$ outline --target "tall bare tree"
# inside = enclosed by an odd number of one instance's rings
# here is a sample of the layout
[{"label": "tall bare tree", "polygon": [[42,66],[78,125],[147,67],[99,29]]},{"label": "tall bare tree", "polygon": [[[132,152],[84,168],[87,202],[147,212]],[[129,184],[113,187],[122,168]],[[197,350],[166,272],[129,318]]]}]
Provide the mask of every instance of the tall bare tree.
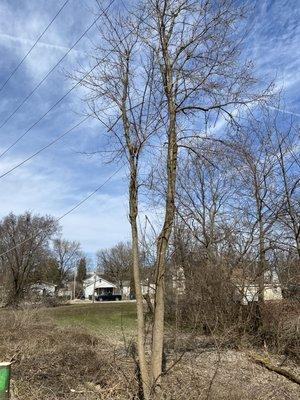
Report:
[{"label": "tall bare tree", "polygon": [[[115,156],[125,156],[129,167],[129,218],[131,226],[133,261],[138,322],[138,354],[144,397],[147,400],[152,396],[159,395],[157,390],[162,374],[164,329],[165,287],[166,259],[175,216],[175,200],[178,158],[178,149],[184,146],[184,139],[191,128],[196,139],[219,118],[237,123],[238,109],[265,98],[265,93],[256,93],[250,64],[242,64],[240,57],[240,41],[235,35],[243,10],[226,0],[219,1],[165,0],[151,0],[131,4],[115,11],[114,15],[105,14],[99,30],[101,44],[96,48],[93,57],[96,68],[80,82],[88,89],[87,101],[90,113],[106,126],[112,148],[116,148]],[[145,349],[145,327],[139,263],[139,236],[137,220],[139,209],[139,188],[150,169],[152,160],[148,152],[162,145],[163,149],[160,155],[160,179],[164,181],[162,226],[156,240],[155,282],[156,286],[153,313],[151,356],[148,364]],[[111,107],[111,113],[103,117],[102,109]]]},{"label": "tall bare tree", "polygon": [[[150,382],[145,349],[145,321],[141,283],[138,221],[139,199],[138,201],[140,181],[139,172],[142,154],[150,137],[156,132],[161,122],[155,101],[153,89],[154,77],[153,52],[144,53],[139,38],[139,32],[141,28],[141,22],[139,17],[129,16],[122,10],[118,10],[114,16],[105,15],[99,28],[100,40],[101,45],[95,49],[96,64],[97,68],[81,82],[88,88],[87,102],[90,113],[106,127],[110,145],[110,149],[115,149],[112,159],[125,158],[128,164],[129,174],[129,219],[131,227],[132,247],[132,267],[135,286],[134,290],[137,302],[137,319],[138,333],[137,342],[138,360],[144,395],[147,400],[150,395]],[[101,110],[104,104],[109,105],[111,112],[104,117]]]},{"label": "tall bare tree", "polygon": [[155,52],[160,75],[160,85],[162,89],[165,106],[163,110],[167,119],[165,136],[166,148],[166,178],[165,209],[163,226],[157,240],[156,283],[152,345],[152,385],[159,383],[162,372],[162,356],[163,352],[165,273],[167,250],[175,215],[175,194],[178,158],[178,149],[182,144],[181,140],[186,136],[186,125],[200,125],[205,129],[211,118],[222,116],[234,122],[239,105],[247,105],[264,97],[253,92],[253,80],[249,66],[239,63],[240,48],[237,43],[234,33],[234,29],[239,21],[242,10],[234,7],[230,1],[211,2],[177,1],[148,1],[150,18],[146,41]]}]

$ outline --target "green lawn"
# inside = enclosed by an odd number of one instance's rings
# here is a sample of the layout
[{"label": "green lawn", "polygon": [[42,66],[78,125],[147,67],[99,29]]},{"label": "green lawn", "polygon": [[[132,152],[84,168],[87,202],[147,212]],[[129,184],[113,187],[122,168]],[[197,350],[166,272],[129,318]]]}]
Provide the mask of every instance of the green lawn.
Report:
[{"label": "green lawn", "polygon": [[106,302],[108,303],[82,304],[78,304],[63,306],[45,310],[46,314],[54,319],[54,321],[60,325],[65,326],[82,327],[89,330],[91,333],[105,335],[112,337],[119,340],[123,339],[124,334],[127,338],[135,334],[136,320],[136,307],[135,303],[119,302]]}]

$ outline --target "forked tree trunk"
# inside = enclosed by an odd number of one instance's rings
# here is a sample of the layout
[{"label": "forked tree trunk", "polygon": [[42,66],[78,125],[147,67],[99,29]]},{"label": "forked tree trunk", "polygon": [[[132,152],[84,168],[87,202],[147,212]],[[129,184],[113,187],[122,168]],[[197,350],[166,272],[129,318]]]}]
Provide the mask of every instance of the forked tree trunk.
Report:
[{"label": "forked tree trunk", "polygon": [[143,395],[143,400],[150,400],[151,385],[145,347],[145,325],[142,290],[141,286],[139,247],[139,239],[137,222],[138,212],[138,168],[139,152],[138,152],[135,140],[131,138],[130,123],[128,117],[126,108],[129,90],[129,84],[130,58],[128,53],[125,57],[125,62],[124,77],[122,83],[123,91],[121,104],[121,110],[126,147],[128,151],[128,158],[130,171],[129,192],[129,212],[130,226],[131,224],[133,274],[136,300],[137,314],[137,340],[138,362],[140,376]]},{"label": "forked tree trunk", "polygon": [[137,315],[137,347],[141,380],[143,390],[144,400],[150,400],[150,382],[145,349],[145,326],[143,304],[143,298],[141,288],[141,282],[139,262],[139,253],[138,230],[137,224],[138,206],[137,177],[137,168],[133,155],[130,160],[130,175],[129,198],[130,219],[132,240],[133,268],[133,272],[135,288]]},{"label": "forked tree trunk", "polygon": [[157,249],[155,269],[155,282],[156,286],[152,334],[151,375],[151,384],[154,391],[160,385],[162,370],[164,335],[165,289],[165,278],[166,258],[169,241],[173,225],[175,212],[175,196],[176,174],[178,148],[177,144],[176,109],[176,96],[174,91],[173,74],[173,69],[168,47],[169,43],[169,33],[167,33],[164,17],[165,9],[161,11],[157,5],[158,27],[161,47],[162,63],[160,70],[166,98],[167,102],[168,120],[167,133],[168,142],[167,161],[167,184],[164,221],[163,226],[157,241]]},{"label": "forked tree trunk", "polygon": [[175,108],[173,105],[172,99],[169,99],[169,112],[170,118],[168,130],[167,188],[164,224],[157,241],[157,256],[155,268],[155,280],[156,286],[152,338],[152,349],[151,372],[151,382],[153,389],[160,383],[162,371],[163,348],[164,336],[165,286],[165,269],[167,249],[173,225],[175,210],[174,200],[175,196],[176,170],[177,164],[176,120]]}]

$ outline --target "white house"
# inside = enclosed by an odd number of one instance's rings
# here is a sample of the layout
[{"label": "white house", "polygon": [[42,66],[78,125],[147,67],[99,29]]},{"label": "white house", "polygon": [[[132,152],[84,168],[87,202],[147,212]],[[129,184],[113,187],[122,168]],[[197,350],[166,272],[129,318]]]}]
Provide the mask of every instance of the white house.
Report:
[{"label": "white house", "polygon": [[104,279],[98,275],[94,274],[84,280],[83,285],[83,289],[85,298],[90,300],[93,296],[93,294],[98,295],[106,294],[110,293],[115,294],[117,291],[117,286],[110,282]]},{"label": "white house", "polygon": [[44,282],[39,282],[32,285],[31,285],[30,289],[39,295],[43,295],[54,296],[58,286],[52,283]]},{"label": "white house", "polygon": [[[148,295],[151,297],[153,297],[155,292],[155,287],[157,286],[153,283],[150,283],[150,281],[151,280],[147,279],[143,281],[142,280],[141,291],[142,289],[142,294],[143,296]],[[124,297],[125,298],[129,299],[130,297],[131,290],[130,285],[130,281],[124,281],[123,283],[122,290],[122,294]]]},{"label": "white house", "polygon": [[[248,284],[250,285],[246,285],[243,287],[239,285],[238,287],[237,287],[242,298],[241,300],[242,304],[247,304],[253,302],[258,301],[258,297],[259,291],[258,285],[254,284]],[[264,287],[264,299],[265,301],[274,300],[282,300],[282,294],[281,285],[279,284],[265,284]]]},{"label": "white house", "polygon": [[150,297],[154,296],[155,292],[156,286],[153,282],[152,284],[149,279],[146,279],[146,280],[142,282],[141,288],[142,292],[142,295],[149,295]]},{"label": "white house", "polygon": [[60,297],[68,299],[72,299],[74,295],[74,283],[73,281],[69,281],[64,284],[64,287],[59,288],[57,293],[58,295],[58,297]]}]

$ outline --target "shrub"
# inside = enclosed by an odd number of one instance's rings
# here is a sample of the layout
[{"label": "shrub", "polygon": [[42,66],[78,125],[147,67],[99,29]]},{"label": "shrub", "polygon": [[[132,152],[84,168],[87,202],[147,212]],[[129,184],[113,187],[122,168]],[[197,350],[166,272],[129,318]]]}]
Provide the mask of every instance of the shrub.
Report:
[{"label": "shrub", "polygon": [[261,338],[272,350],[282,354],[285,354],[293,357],[300,361],[300,303],[296,301],[283,300],[278,302],[266,302],[261,308],[261,323],[260,334]]}]

